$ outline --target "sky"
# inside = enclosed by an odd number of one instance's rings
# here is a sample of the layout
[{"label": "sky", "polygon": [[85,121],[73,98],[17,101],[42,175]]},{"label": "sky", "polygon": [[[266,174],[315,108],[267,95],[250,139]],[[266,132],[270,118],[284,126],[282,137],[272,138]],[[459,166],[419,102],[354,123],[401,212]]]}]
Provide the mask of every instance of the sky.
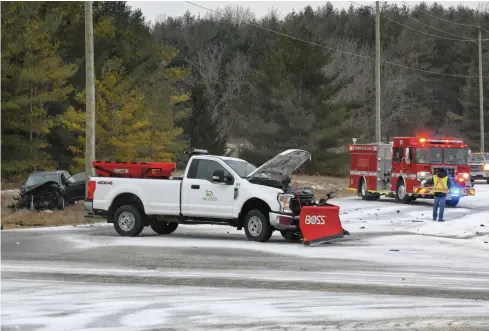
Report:
[{"label": "sky", "polygon": [[[271,9],[275,9],[281,18],[293,10],[299,11],[308,5],[315,9],[319,6],[325,5],[326,1],[191,1],[207,8],[214,9],[222,8],[228,5],[238,5],[249,8],[255,15],[258,18],[265,16]],[[183,16],[188,9],[194,15],[206,16],[207,10],[195,6],[184,1],[127,1],[128,5],[134,8],[140,8],[146,19],[154,23],[157,18],[161,15],[174,16]],[[488,2],[480,1],[439,1],[437,2],[445,7],[463,5],[477,10],[479,6]],[[348,1],[331,1],[334,7],[339,9],[348,8],[352,3]],[[374,5],[376,1],[366,1],[358,0],[354,2],[365,4]],[[422,1],[405,1],[410,5],[414,5]],[[396,3],[403,5],[402,1],[389,1],[389,3]],[[430,6],[435,1],[424,1]]]}]

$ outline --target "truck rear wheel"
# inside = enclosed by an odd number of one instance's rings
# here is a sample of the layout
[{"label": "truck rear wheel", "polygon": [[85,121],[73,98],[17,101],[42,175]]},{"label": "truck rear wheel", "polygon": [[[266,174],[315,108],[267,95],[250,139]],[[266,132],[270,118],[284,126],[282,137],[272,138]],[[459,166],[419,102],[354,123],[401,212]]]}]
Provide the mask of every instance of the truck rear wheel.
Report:
[{"label": "truck rear wheel", "polygon": [[152,230],[161,235],[165,235],[173,233],[177,228],[179,224],[174,222],[155,221],[151,226]]},{"label": "truck rear wheel", "polygon": [[362,199],[365,200],[378,200],[380,197],[380,195],[378,194],[368,192],[367,184],[366,183],[364,179],[362,178],[360,182],[359,192]]},{"label": "truck rear wheel", "polygon": [[114,215],[114,226],[116,230],[119,235],[124,236],[130,236],[132,237],[137,236],[141,233],[144,228],[143,216],[139,210],[131,205],[123,205],[117,209]]},{"label": "truck rear wheel", "polygon": [[247,238],[251,241],[264,242],[268,241],[273,233],[273,229],[270,224],[269,220],[265,217],[261,211],[256,209],[249,211],[244,220],[244,227]]}]

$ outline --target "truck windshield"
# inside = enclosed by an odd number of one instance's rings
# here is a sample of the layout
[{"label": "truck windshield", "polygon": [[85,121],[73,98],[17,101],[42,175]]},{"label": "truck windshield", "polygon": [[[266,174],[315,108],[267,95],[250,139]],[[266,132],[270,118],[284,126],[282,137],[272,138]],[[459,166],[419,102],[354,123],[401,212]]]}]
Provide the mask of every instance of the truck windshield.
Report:
[{"label": "truck windshield", "polygon": [[415,153],[415,162],[418,164],[441,164],[443,161],[442,148],[416,148]]},{"label": "truck windshield", "polygon": [[489,153],[472,153],[470,157],[470,162],[477,163],[489,163]]},{"label": "truck windshield", "polygon": [[447,164],[459,164],[461,165],[468,164],[468,151],[467,149],[459,148],[444,148],[444,163]]},{"label": "truck windshield", "polygon": [[415,153],[415,162],[418,164],[443,164],[441,163],[450,164],[468,164],[468,150],[463,148],[446,148],[433,147],[429,148],[416,148]]},{"label": "truck windshield", "polygon": [[225,160],[224,162],[233,169],[236,173],[236,174],[242,178],[244,178],[249,174],[258,168],[249,163],[245,161],[229,160]]}]

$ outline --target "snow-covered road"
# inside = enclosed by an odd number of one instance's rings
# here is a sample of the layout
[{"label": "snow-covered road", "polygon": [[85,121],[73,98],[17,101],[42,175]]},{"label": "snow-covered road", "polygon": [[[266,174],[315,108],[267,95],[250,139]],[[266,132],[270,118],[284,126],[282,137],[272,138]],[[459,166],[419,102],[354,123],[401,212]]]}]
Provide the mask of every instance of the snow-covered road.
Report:
[{"label": "snow-covered road", "polygon": [[411,205],[398,204],[386,199],[372,202],[353,198],[337,199],[330,201],[340,206],[343,226],[353,234],[332,243],[313,247],[285,242],[277,232],[268,243],[247,242],[242,231],[222,226],[181,226],[171,236],[157,236],[148,228],[137,238],[118,237],[112,226],[105,224],[85,226],[2,231],[2,330],[285,330],[489,330],[489,184],[476,184],[476,196],[463,199],[457,208],[446,208],[446,223],[432,222],[431,217],[432,202],[419,200]]}]

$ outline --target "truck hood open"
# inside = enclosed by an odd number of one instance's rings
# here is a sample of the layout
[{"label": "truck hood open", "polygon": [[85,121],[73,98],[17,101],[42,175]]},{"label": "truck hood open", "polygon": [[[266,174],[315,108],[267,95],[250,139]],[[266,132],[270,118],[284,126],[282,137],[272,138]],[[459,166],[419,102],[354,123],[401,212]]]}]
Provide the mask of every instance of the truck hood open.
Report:
[{"label": "truck hood open", "polygon": [[289,149],[277,155],[262,165],[254,171],[247,176],[248,178],[255,177],[263,177],[279,181],[280,182],[286,178],[291,176],[294,171],[299,168],[302,164],[308,160],[311,160],[311,154],[305,150],[295,149]]}]

